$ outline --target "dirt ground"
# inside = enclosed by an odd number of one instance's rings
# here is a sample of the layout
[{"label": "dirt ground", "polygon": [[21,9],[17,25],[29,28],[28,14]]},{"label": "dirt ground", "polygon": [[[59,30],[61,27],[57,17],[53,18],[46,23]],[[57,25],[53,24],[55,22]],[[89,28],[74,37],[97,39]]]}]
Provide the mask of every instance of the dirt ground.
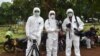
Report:
[{"label": "dirt ground", "polygon": [[[81,55],[84,56],[100,56],[100,46],[98,47],[90,49],[82,48],[81,49]],[[2,52],[1,54],[0,52],[0,56],[25,56],[23,52],[19,52],[16,54],[17,53],[12,53]],[[65,56],[65,52],[64,51],[60,51],[58,54],[58,56]],[[47,56],[45,54],[47,53],[45,51],[41,51],[41,56]],[[72,52],[72,56],[75,56],[74,53],[73,49]]]}]

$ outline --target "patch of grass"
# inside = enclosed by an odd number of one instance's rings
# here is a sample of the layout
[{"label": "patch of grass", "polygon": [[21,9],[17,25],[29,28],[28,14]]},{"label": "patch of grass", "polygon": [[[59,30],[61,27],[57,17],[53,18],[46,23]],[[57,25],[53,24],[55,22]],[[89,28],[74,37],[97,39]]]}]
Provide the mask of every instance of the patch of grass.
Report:
[{"label": "patch of grass", "polygon": [[[90,23],[86,23],[84,27],[84,31],[86,31],[90,29],[90,27],[94,27],[94,25]],[[97,33],[97,35],[99,35],[100,37],[100,24],[95,24],[95,28],[97,29],[98,28],[99,29]]]},{"label": "patch of grass", "polygon": [[[17,29],[19,29],[14,31],[18,32],[14,34],[13,38],[21,38],[25,37],[25,32],[24,27],[25,26],[21,25],[20,26],[19,25]],[[0,27],[0,43],[3,42],[5,42],[6,41],[5,36],[6,33],[9,27]],[[16,26],[12,25],[12,28],[15,29],[14,27]]]},{"label": "patch of grass", "polygon": [[[19,33],[14,34],[14,37],[12,38],[21,38],[25,37],[25,26],[23,25],[12,25],[13,30],[14,29],[17,28],[18,29],[17,32]],[[0,43],[3,42],[4,42],[7,40],[3,37],[5,37],[5,33],[7,32],[8,27],[0,27]],[[89,23],[86,23],[84,28],[84,32],[85,31],[89,30],[90,27],[93,27],[93,24]],[[94,26],[96,26],[96,28],[99,28],[100,29],[100,25],[98,24]],[[100,35],[100,30],[99,30],[97,34]]]}]

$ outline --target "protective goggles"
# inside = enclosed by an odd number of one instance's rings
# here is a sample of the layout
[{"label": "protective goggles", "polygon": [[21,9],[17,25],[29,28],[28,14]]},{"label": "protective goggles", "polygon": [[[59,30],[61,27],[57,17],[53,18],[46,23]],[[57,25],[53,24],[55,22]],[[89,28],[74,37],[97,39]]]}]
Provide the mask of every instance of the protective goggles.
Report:
[{"label": "protective goggles", "polygon": [[54,13],[50,13],[50,15],[56,15]]},{"label": "protective goggles", "polygon": [[39,13],[39,11],[37,10],[33,11],[36,13]]},{"label": "protective goggles", "polygon": [[72,12],[68,12],[68,14],[72,14]]}]

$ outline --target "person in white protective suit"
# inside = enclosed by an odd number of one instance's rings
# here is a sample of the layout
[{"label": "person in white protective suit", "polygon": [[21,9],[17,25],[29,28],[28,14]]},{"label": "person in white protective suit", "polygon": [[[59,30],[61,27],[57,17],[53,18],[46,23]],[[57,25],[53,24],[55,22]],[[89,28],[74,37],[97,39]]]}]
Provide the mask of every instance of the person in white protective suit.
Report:
[{"label": "person in white protective suit", "polygon": [[48,34],[47,37],[48,37],[46,43],[46,49],[47,53],[46,56],[53,56],[51,55],[56,56],[57,56],[58,42],[58,32],[59,30],[57,26],[57,22],[55,18],[55,11],[51,10],[49,13],[48,17],[49,17],[45,22],[45,28]]},{"label": "person in white protective suit", "polygon": [[[65,20],[63,22],[62,27],[65,32],[66,30],[66,56],[71,56],[71,53],[72,43],[74,47],[75,56],[81,56],[80,53],[80,47],[79,49],[80,43],[80,37],[76,35],[75,35],[74,31],[75,33],[75,29],[77,29],[79,31],[83,29],[84,23],[79,19],[81,18],[77,17],[76,18],[75,20],[75,18],[74,11],[70,8],[69,8],[66,13],[67,14],[67,18],[65,18]],[[78,23],[79,23],[79,27],[77,27],[77,23],[76,20],[77,19]]]},{"label": "person in white protective suit", "polygon": [[[41,34],[43,30],[44,25],[44,21],[42,17],[40,15],[40,9],[37,7],[36,6],[33,10],[33,15],[28,18],[26,25],[26,35],[28,38],[27,44],[26,55],[27,56],[30,50],[32,45],[33,45],[33,40],[36,40],[37,44],[38,48],[39,47],[41,39]],[[33,55],[35,56],[35,52],[33,52],[34,54]],[[28,55],[31,56],[31,53]]]}]

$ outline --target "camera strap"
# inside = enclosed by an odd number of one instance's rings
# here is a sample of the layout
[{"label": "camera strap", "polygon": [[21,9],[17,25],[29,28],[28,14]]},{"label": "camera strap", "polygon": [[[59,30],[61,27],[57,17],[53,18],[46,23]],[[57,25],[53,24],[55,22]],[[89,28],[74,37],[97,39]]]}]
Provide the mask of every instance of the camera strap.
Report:
[{"label": "camera strap", "polygon": [[79,27],[79,22],[78,24],[77,16],[75,16],[75,17],[77,28]]},{"label": "camera strap", "polygon": [[[71,39],[71,35],[69,30],[69,39]],[[72,24],[72,18],[68,20],[71,22]]]}]

